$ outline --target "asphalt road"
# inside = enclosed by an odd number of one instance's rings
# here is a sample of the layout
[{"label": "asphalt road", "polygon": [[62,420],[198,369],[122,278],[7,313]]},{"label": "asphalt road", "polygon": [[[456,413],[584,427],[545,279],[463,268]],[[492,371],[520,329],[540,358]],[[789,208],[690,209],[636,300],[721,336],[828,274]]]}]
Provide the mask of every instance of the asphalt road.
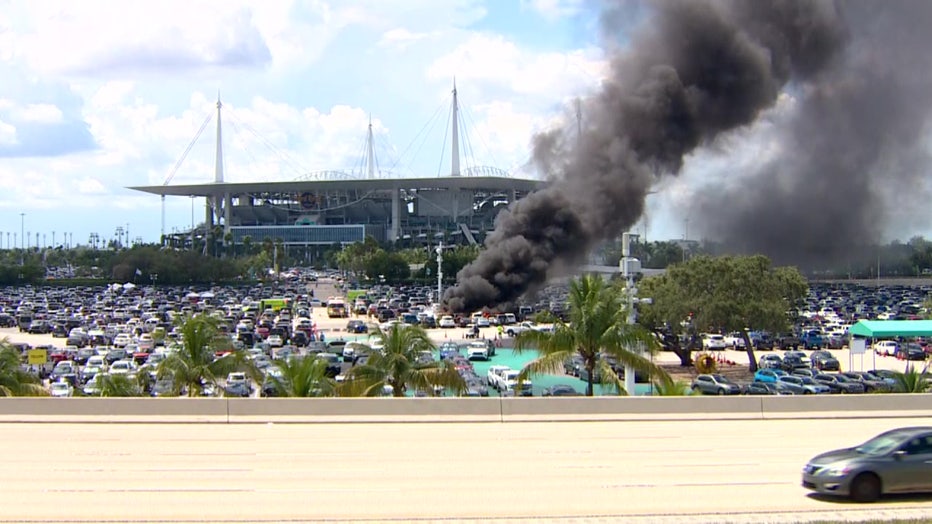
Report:
[{"label": "asphalt road", "polygon": [[852,519],[861,517],[932,516],[932,497],[900,497],[865,506],[814,498],[799,486],[801,466],[814,454],[832,448],[856,444],[881,431],[897,426],[931,424],[929,419],[751,421],[425,424],[214,425],[194,424],[7,424],[0,426],[5,443],[0,452],[0,522],[235,522],[392,521],[629,522],[804,522],[815,518]]}]

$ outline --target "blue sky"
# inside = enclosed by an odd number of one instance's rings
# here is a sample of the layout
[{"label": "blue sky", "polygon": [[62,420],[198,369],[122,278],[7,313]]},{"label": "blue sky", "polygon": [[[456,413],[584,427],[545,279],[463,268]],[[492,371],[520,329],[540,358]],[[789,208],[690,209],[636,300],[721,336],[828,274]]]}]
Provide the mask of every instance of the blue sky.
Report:
[{"label": "blue sky", "polygon": [[[87,243],[91,232],[109,240],[120,225],[145,242],[157,241],[162,226],[159,197],[127,190],[126,186],[162,184],[212,108],[219,91],[224,103],[225,174],[227,182],[293,180],[310,171],[358,168],[370,114],[375,129],[379,166],[399,176],[437,176],[449,173],[449,146],[443,143],[455,75],[472,152],[461,160],[464,165],[493,165],[522,177],[537,176],[525,168],[531,135],[561,119],[561,106],[596,87],[605,65],[597,37],[597,17],[588,0],[281,0],[258,2],[243,0],[130,0],[34,1],[0,0],[0,219],[0,239],[4,248],[21,229],[30,233],[30,243],[48,245],[68,231],[75,243]],[[683,219],[667,216],[688,193],[685,179],[675,181],[650,203],[650,238],[683,237]],[[214,121],[170,181],[175,184],[213,181]],[[167,202],[167,231],[190,227],[192,200],[172,197]],[[203,220],[203,204],[196,201],[195,220]]]}]

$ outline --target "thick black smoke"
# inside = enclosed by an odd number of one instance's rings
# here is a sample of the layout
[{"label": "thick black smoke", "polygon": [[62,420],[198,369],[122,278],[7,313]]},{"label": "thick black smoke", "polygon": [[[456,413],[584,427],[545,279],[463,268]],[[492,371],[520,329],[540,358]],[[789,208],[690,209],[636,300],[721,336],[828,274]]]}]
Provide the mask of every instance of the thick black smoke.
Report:
[{"label": "thick black smoke", "polygon": [[874,259],[876,252],[863,249],[879,243],[892,226],[906,227],[928,215],[922,208],[927,206],[928,142],[927,126],[932,106],[932,2],[925,0],[850,0],[840,5],[852,40],[842,55],[804,87],[789,94],[793,101],[774,118],[777,125],[767,140],[773,157],[731,175],[732,183],[723,188],[704,187],[698,194],[690,217],[707,237],[723,242],[729,251],[766,253],[779,263],[794,264],[810,269],[836,269]]},{"label": "thick black smoke", "polygon": [[[578,264],[598,242],[613,238],[636,222],[643,212],[645,196],[658,175],[679,173],[686,154],[715,140],[722,133],[754,122],[762,112],[773,105],[782,89],[792,80],[805,80],[827,67],[846,41],[843,26],[833,4],[827,1],[731,0],[672,0],[651,4],[647,25],[639,30],[627,51],[613,51],[609,75],[598,92],[584,102],[585,126],[577,137],[575,124],[534,137],[534,162],[553,181],[548,187],[520,201],[501,213],[480,257],[457,275],[458,283],[445,294],[445,303],[455,312],[509,304],[559,271]],[[608,3],[606,13],[614,14],[623,0]],[[611,15],[602,19],[611,30]]]}]

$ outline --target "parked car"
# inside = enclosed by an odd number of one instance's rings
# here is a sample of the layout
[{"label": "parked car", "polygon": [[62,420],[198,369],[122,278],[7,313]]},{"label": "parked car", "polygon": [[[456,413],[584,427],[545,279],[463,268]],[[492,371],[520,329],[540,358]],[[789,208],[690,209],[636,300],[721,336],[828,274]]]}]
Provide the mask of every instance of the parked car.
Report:
[{"label": "parked car", "polygon": [[803,385],[801,377],[789,375],[782,375],[777,378],[777,384],[778,384],[791,391],[795,394],[810,394],[814,393]]},{"label": "parked car", "polygon": [[543,389],[542,396],[580,396],[579,392],[572,386],[563,384],[558,384]]},{"label": "parked car", "polygon": [[743,391],[740,386],[723,375],[717,374],[703,374],[697,376],[691,385],[691,389],[696,392],[700,392],[704,394],[729,395],[735,395],[739,394]]},{"label": "parked car", "polygon": [[898,342],[891,340],[884,340],[875,342],[872,347],[876,355],[881,356],[890,356],[894,355],[898,347]]},{"label": "parked car", "polygon": [[843,372],[842,375],[852,380],[858,381],[863,384],[865,388],[865,392],[870,393],[876,391],[882,391],[887,392],[892,390],[892,386],[885,380],[869,372],[853,372]]},{"label": "parked car", "polygon": [[801,334],[799,338],[801,346],[808,350],[816,350],[821,349],[824,345],[822,334],[818,331],[810,330]]},{"label": "parked car", "polygon": [[702,345],[703,349],[708,350],[722,350],[726,349],[727,345],[724,336],[720,334],[704,334],[702,338]]},{"label": "parked car", "polygon": [[795,369],[807,369],[810,367],[810,363],[807,358],[805,360],[797,355],[792,355],[788,354],[783,357],[782,364],[782,369],[788,373],[792,373]]},{"label": "parked car", "polygon": [[908,427],[894,429],[880,434],[859,446],[835,450],[815,456],[805,464],[802,474],[802,487],[819,493],[837,496],[846,496],[858,502],[872,502],[889,493],[932,492],[932,427]]},{"label": "parked car", "polygon": [[744,394],[749,395],[775,395],[779,394],[774,384],[762,382],[754,382],[747,384],[744,388]]},{"label": "parked car", "polygon": [[350,333],[360,334],[368,332],[368,327],[364,320],[354,319],[348,321],[346,331]]},{"label": "parked car", "polygon": [[764,369],[772,368],[775,369],[782,369],[782,356],[772,353],[768,353],[770,354],[765,354],[760,357],[758,363],[758,367]]},{"label": "parked car", "polygon": [[808,368],[797,368],[792,370],[791,374],[795,376],[805,377],[809,378],[813,378],[820,372],[816,369]]},{"label": "parked car", "polygon": [[778,376],[786,375],[785,371],[778,369],[768,369],[759,369],[754,375],[754,382],[774,383],[778,382]]},{"label": "parked car", "polygon": [[774,347],[782,350],[797,349],[801,346],[800,338],[795,335],[789,334],[783,334],[776,337],[774,343]]},{"label": "parked car", "polygon": [[924,349],[918,343],[909,343],[898,346],[894,352],[894,357],[900,360],[920,361],[926,360],[927,356]]},{"label": "parked car", "polygon": [[848,378],[842,375],[836,374],[821,373],[816,376],[815,380],[826,385],[831,389],[833,393],[865,393],[865,387],[862,383]]},{"label": "parked car", "polygon": [[819,350],[820,351],[815,351],[809,356],[813,367],[821,371],[840,371],[840,362],[829,351]]},{"label": "parked car", "polygon": [[74,387],[69,382],[63,381],[58,381],[50,384],[50,397],[69,397],[73,396]]}]

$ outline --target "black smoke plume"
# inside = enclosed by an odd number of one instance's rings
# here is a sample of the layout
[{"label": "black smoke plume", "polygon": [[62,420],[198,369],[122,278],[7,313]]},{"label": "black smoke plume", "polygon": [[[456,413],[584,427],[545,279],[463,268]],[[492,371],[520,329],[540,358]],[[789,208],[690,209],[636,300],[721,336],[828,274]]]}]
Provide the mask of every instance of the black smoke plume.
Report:
[{"label": "black smoke plume", "polygon": [[848,263],[861,264],[877,256],[872,248],[886,236],[902,232],[892,229],[918,225],[928,205],[927,177],[929,162],[927,125],[932,107],[932,2],[921,0],[849,0],[840,5],[851,40],[842,53],[806,85],[789,93],[786,108],[773,117],[776,126],[766,137],[770,158],[735,172],[726,186],[701,188],[689,216],[706,237],[722,242],[728,251],[765,253],[780,264],[795,264],[807,269],[843,269]]},{"label": "black smoke plume", "polygon": [[[457,312],[509,304],[556,273],[578,265],[598,242],[613,238],[636,222],[643,212],[645,196],[657,177],[680,172],[687,154],[716,140],[722,133],[753,123],[764,110],[771,108],[788,82],[804,82],[828,67],[847,39],[834,4],[827,1],[732,0],[670,0],[650,4],[646,25],[637,31],[629,48],[611,51],[610,70],[599,91],[584,101],[585,124],[577,135],[575,123],[533,137],[533,160],[552,183],[501,212],[480,256],[457,275],[458,283],[443,296],[448,307]],[[604,21],[609,42],[617,40],[612,32],[621,0],[606,3]]]}]

